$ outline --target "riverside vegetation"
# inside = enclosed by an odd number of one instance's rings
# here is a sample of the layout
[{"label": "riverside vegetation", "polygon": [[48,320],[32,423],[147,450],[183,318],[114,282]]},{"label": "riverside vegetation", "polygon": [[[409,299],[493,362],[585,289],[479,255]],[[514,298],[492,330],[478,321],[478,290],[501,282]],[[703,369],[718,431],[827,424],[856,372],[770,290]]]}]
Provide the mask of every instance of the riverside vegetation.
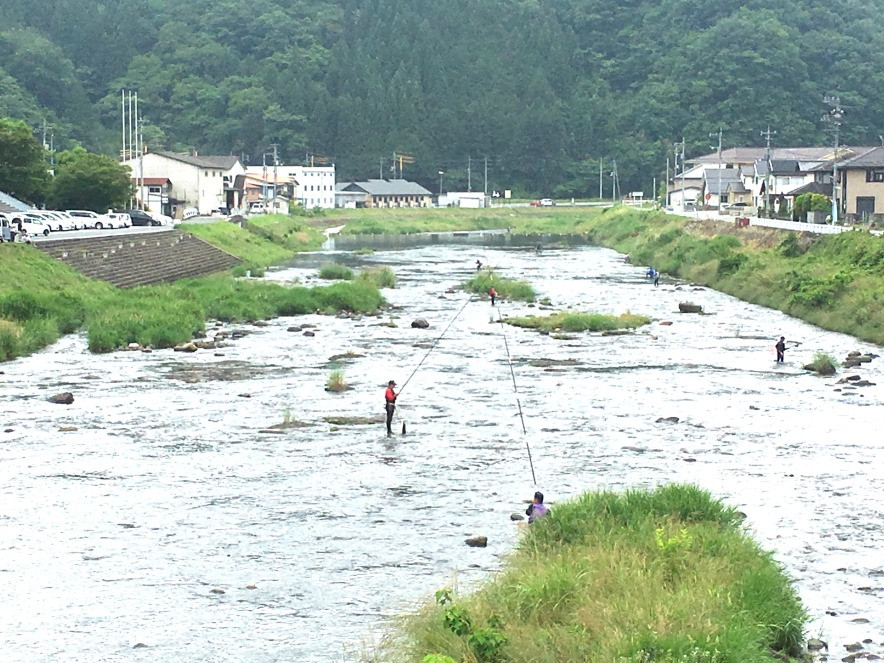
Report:
[{"label": "riverside vegetation", "polygon": [[549,515],[529,526],[499,574],[470,596],[457,596],[449,590],[437,591],[435,603],[406,619],[401,632],[390,642],[387,652],[396,660],[430,663],[470,662],[553,663],[560,661],[586,661],[686,663],[759,663],[802,656],[806,614],[794,589],[779,565],[739,526],[743,515],[691,485],[666,485],[653,490],[631,490],[624,493],[594,492],[555,506]]},{"label": "riverside vegetation", "polygon": [[[226,274],[122,291],[106,283],[90,279],[27,244],[0,244],[0,362],[29,354],[55,342],[62,335],[86,328],[89,349],[95,352],[111,351],[134,342],[159,348],[170,347],[189,340],[204,327],[206,319],[254,321],[282,315],[296,315],[316,312],[333,313],[343,310],[363,313],[374,312],[386,304],[376,285],[376,280],[396,281],[391,272],[325,287],[291,287],[251,280],[239,281]],[[294,248],[282,248],[249,230],[226,223],[192,224],[184,228],[249,262],[257,269],[293,256]],[[259,219],[252,227],[274,229],[270,232],[289,236],[289,247],[313,248],[315,231],[305,232],[297,219],[271,219]]]},{"label": "riverside vegetation", "polygon": [[503,319],[505,323],[517,327],[550,331],[578,332],[583,331],[611,331],[623,329],[634,329],[650,323],[651,319],[645,316],[633,314],[628,311],[618,316],[605,314],[564,311],[545,316],[508,317]]},{"label": "riverside vegetation", "polygon": [[470,280],[462,284],[463,289],[474,294],[487,294],[493,286],[498,296],[504,299],[510,299],[531,302],[535,300],[536,293],[531,285],[527,282],[499,277],[495,271],[488,269],[480,272]]},{"label": "riverside vegetation", "polygon": [[861,231],[819,236],[767,229],[736,229],[724,224],[701,223],[660,213],[640,212],[623,208],[614,208],[597,217],[587,237],[590,242],[610,247],[629,254],[635,264],[652,265],[659,271],[709,286],[749,302],[777,309],[826,329],[847,333],[878,344],[884,344],[884,238]]}]

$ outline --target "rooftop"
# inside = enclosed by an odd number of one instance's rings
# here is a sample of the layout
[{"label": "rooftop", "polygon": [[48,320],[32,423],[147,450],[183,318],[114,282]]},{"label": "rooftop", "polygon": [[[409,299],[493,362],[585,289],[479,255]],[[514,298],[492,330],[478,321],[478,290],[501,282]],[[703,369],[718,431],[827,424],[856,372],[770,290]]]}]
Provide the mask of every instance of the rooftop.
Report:
[{"label": "rooftop", "polygon": [[842,162],[838,168],[884,168],[884,146],[880,146],[871,149],[864,153]]},{"label": "rooftop", "polygon": [[340,184],[340,191],[346,191],[361,190],[373,196],[432,196],[431,192],[416,183],[402,179],[387,180],[375,179],[371,179],[363,181],[354,181]]},{"label": "rooftop", "polygon": [[229,170],[235,166],[240,160],[235,156],[199,156],[181,153],[165,152],[155,152],[154,154],[202,168]]}]

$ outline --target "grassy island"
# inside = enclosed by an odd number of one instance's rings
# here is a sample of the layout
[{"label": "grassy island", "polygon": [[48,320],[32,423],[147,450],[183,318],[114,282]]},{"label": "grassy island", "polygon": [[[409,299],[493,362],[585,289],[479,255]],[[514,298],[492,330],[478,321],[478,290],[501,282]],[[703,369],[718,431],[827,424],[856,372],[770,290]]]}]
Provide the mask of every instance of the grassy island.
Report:
[{"label": "grassy island", "polygon": [[769,552],[764,551],[740,528],[741,515],[694,486],[670,485],[651,490],[635,490],[624,493],[596,492],[554,506],[550,515],[529,526],[502,571],[471,596],[459,596],[446,589],[436,593],[435,602],[405,621],[403,630],[388,648],[392,660],[433,663],[465,662],[556,663],[563,661],[592,661],[618,663],[761,663],[801,656],[807,616],[790,582]]},{"label": "grassy island", "polygon": [[489,269],[482,271],[468,281],[462,284],[464,290],[477,294],[487,294],[493,286],[499,298],[531,302],[536,298],[536,294],[532,286],[527,282],[503,278],[497,275],[495,271]]},{"label": "grassy island", "polygon": [[502,320],[507,324],[523,328],[538,329],[549,331],[559,331],[572,332],[589,331],[593,332],[626,329],[634,329],[650,323],[651,319],[647,317],[626,312],[618,316],[605,314],[564,311],[545,316],[508,317]]}]

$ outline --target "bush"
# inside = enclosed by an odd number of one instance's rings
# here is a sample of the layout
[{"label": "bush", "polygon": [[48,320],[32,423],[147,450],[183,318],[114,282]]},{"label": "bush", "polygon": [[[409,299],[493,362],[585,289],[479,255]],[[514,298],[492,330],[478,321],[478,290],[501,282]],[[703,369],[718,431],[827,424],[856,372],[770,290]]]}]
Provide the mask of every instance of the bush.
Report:
[{"label": "bush", "polygon": [[811,370],[821,375],[834,375],[836,372],[837,361],[831,354],[823,352],[817,352],[810,364],[804,366],[804,370]]},{"label": "bush", "polygon": [[366,269],[360,272],[358,276],[359,280],[371,283],[378,288],[396,288],[396,278],[392,269],[387,266],[378,266]]},{"label": "bush", "polygon": [[353,279],[354,275],[353,271],[349,268],[343,265],[331,263],[327,263],[322,266],[319,272],[319,278],[327,280],[349,280]]},{"label": "bush", "polygon": [[0,319],[0,361],[6,361],[14,358],[20,354],[21,326],[14,322]]}]

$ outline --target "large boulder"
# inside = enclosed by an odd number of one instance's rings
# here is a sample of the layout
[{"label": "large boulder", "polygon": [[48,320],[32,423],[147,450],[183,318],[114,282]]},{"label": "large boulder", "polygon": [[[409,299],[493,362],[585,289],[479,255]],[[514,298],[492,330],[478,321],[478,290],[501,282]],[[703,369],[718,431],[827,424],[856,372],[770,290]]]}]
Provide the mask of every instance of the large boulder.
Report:
[{"label": "large boulder", "polygon": [[59,404],[69,405],[74,402],[74,398],[71,392],[63,392],[49,397],[48,401],[52,403]]},{"label": "large boulder", "polygon": [[476,537],[472,537],[465,540],[466,545],[473,547],[483,547],[483,548],[487,546],[487,536],[478,536]]},{"label": "large boulder", "polygon": [[703,311],[702,306],[700,305],[689,302],[680,302],[679,305],[679,311],[682,313],[702,313]]},{"label": "large boulder", "polygon": [[429,322],[424,319],[417,319],[411,322],[411,327],[413,328],[426,329],[430,327]]},{"label": "large boulder", "polygon": [[191,342],[180,344],[174,347],[174,351],[179,352],[188,352],[190,353],[195,352],[199,349],[196,344]]}]

